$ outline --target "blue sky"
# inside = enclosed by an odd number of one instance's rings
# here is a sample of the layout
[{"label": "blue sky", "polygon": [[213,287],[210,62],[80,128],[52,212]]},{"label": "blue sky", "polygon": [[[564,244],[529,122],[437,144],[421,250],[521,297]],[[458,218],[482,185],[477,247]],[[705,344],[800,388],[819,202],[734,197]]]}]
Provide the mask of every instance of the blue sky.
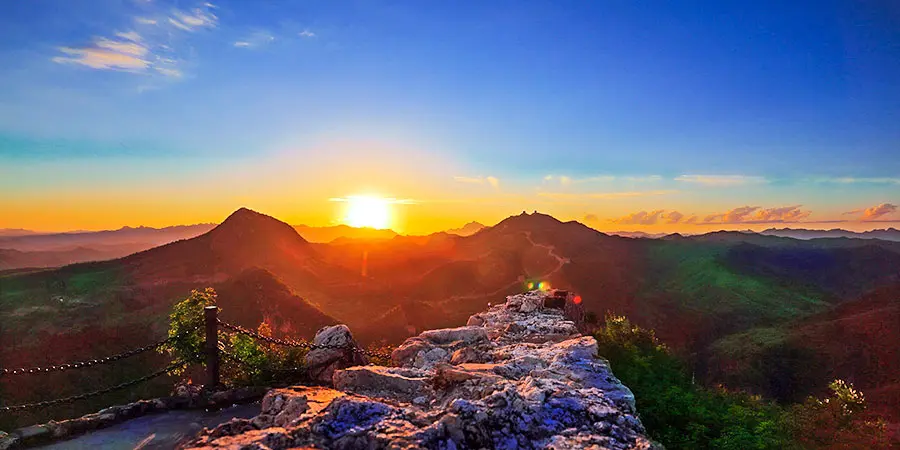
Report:
[{"label": "blue sky", "polygon": [[[247,201],[298,220],[327,222],[326,212],[303,215],[296,205],[369,189],[422,202],[476,199],[514,209],[542,209],[575,219],[591,218],[610,227],[665,224],[658,219],[627,219],[637,213],[667,210],[705,218],[756,205],[758,212],[794,206],[810,214],[785,216],[776,211],[771,221],[897,220],[900,191],[900,8],[895,2],[630,2],[540,2],[219,1],[105,0],[89,1],[0,1],[0,189],[8,193],[0,226],[113,227],[138,218],[124,209],[121,216],[86,222],[76,212],[32,218],[37,210],[58,207],[61,201],[123,206],[112,190],[152,199],[150,210],[197,212],[165,215],[172,222],[211,220]],[[350,181],[318,190],[304,185],[302,179],[317,179],[313,163]],[[457,205],[453,217],[484,215],[498,208],[464,210]],[[287,188],[298,190],[296,201],[271,199]],[[739,219],[734,223],[769,222],[769,213]],[[384,179],[387,174],[417,180],[408,186]],[[275,173],[301,178],[279,184],[270,180]],[[231,179],[221,190],[209,190],[209,181]],[[872,216],[843,214],[885,206]],[[192,194],[181,198],[160,185]],[[297,170],[279,173],[289,163]]]}]

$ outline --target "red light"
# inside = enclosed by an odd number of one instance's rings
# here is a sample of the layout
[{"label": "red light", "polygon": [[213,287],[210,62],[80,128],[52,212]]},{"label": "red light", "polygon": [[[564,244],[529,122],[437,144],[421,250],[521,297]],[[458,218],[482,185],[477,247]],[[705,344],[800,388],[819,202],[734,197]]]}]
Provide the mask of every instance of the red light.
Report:
[{"label": "red light", "polygon": [[577,304],[575,305],[581,304],[582,300],[581,296],[575,296],[573,300],[574,304]]}]

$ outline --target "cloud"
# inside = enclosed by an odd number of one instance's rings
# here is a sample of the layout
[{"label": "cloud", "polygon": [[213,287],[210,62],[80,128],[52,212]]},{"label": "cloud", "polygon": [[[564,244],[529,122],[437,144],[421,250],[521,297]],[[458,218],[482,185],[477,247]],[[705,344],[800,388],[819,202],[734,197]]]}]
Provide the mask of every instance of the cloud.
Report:
[{"label": "cloud", "polygon": [[679,192],[675,190],[656,190],[652,191],[634,191],[612,192],[575,193],[541,192],[537,196],[558,200],[580,200],[603,199],[612,199],[647,196],[666,195]]},{"label": "cloud", "polygon": [[305,28],[302,32],[298,33],[299,36],[305,38],[312,38],[317,36],[315,33]]},{"label": "cloud", "polygon": [[619,224],[642,225],[653,225],[657,223],[659,219],[665,215],[665,210],[655,210],[649,212],[645,211],[641,211],[618,218],[609,220],[612,222]]},{"label": "cloud", "polygon": [[115,35],[120,38],[131,41],[136,42],[141,42],[142,38],[137,32],[133,31],[126,32],[116,32]]},{"label": "cloud", "polygon": [[689,224],[693,224],[697,222],[698,221],[698,217],[696,215],[692,215],[692,216],[685,220],[684,221],[683,223]]},{"label": "cloud", "polygon": [[480,184],[482,185],[487,184],[495,188],[499,188],[500,180],[493,176],[487,176],[485,177],[481,176],[475,177],[459,176],[455,176],[454,180],[458,182],[470,184]]},{"label": "cloud", "polygon": [[900,178],[894,177],[863,177],[859,178],[855,177],[837,177],[835,178],[817,178],[813,181],[828,183],[849,184],[900,184]]},{"label": "cloud", "polygon": [[674,181],[699,184],[709,186],[733,186],[751,184],[760,184],[768,182],[764,177],[755,176],[733,175],[682,175],[675,178]]},{"label": "cloud", "polygon": [[602,175],[579,178],[575,178],[564,175],[555,175],[552,174],[544,176],[543,180],[550,182],[557,182],[562,185],[580,184],[584,183],[601,182],[607,182],[615,180],[615,176]]},{"label": "cloud", "polygon": [[898,210],[898,206],[893,204],[883,203],[878,205],[863,209],[858,209],[844,213],[844,215],[861,214],[860,220],[874,220],[886,215],[892,214]]},{"label": "cloud", "polygon": [[128,41],[117,41],[104,38],[100,38],[95,42],[95,46],[99,48],[109,50],[118,53],[141,57],[145,56],[149,52],[148,48],[136,42]]},{"label": "cloud", "polygon": [[669,211],[665,216],[666,223],[671,224],[679,223],[684,216],[683,214],[677,211]]},{"label": "cloud", "polygon": [[132,53],[125,53],[111,49],[98,47],[79,48],[62,47],[58,50],[66,56],[57,56],[51,59],[53,62],[64,64],[77,64],[89,67],[95,69],[103,69],[123,71],[142,71],[146,69],[151,65],[150,61]]},{"label": "cloud", "polygon": [[63,46],[58,48],[60,54],[52,57],[51,61],[62,64],[77,65],[99,70],[108,70],[158,76],[153,78],[145,78],[137,91],[141,92],[159,87],[154,82],[159,79],[178,79],[185,75],[179,66],[182,59],[178,56],[177,45],[180,40],[173,32],[179,30],[191,32],[203,28],[214,28],[219,20],[210,10],[216,6],[206,2],[202,7],[186,11],[175,9],[169,14],[158,14],[154,17],[139,16],[132,18],[138,30],[114,31],[111,37],[100,36],[93,38],[92,44],[76,46]]},{"label": "cloud", "polygon": [[758,206],[744,206],[732,209],[723,213],[713,214],[706,216],[702,222],[706,223],[736,224],[741,223],[755,224],[772,223],[797,222],[810,216],[810,211],[801,210],[802,205],[794,205],[790,206],[764,209]]},{"label": "cloud", "polygon": [[171,68],[159,67],[153,67],[157,72],[165,76],[175,78],[179,78],[183,76],[183,74],[180,70]]},{"label": "cloud", "polygon": [[598,222],[600,221],[599,217],[594,214],[586,214],[583,218],[584,223],[585,222]]},{"label": "cloud", "polygon": [[266,45],[274,41],[275,37],[266,31],[258,31],[239,41],[234,42],[234,47],[243,48],[254,48]]},{"label": "cloud", "polygon": [[[218,17],[210,11],[206,11],[201,8],[195,8],[190,12],[186,12],[179,10],[175,10],[169,18],[168,16],[168,22],[175,27],[185,31],[192,32],[201,28],[215,28],[218,23]],[[208,3],[204,5],[208,8],[212,8],[215,6]]]}]

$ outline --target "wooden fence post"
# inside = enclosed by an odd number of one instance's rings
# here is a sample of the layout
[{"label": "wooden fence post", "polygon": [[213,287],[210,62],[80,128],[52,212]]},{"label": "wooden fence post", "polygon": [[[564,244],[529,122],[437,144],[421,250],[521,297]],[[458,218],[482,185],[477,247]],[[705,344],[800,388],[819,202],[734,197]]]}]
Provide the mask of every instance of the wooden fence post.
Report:
[{"label": "wooden fence post", "polygon": [[218,334],[217,313],[217,306],[207,306],[204,308],[205,324],[205,331],[206,371],[206,381],[205,388],[208,390],[214,390],[219,384]]}]

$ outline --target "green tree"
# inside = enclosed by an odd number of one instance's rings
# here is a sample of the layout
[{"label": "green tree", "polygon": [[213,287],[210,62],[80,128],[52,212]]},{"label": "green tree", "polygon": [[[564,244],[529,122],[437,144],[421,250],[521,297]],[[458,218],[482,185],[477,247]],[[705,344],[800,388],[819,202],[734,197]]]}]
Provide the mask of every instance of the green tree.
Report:
[{"label": "green tree", "polygon": [[[189,296],[175,305],[169,316],[169,324],[168,337],[181,336],[160,348],[161,352],[169,354],[173,361],[202,362],[205,342],[205,332],[204,328],[205,320],[203,311],[206,306],[216,306],[217,295],[214,289],[208,288],[201,291],[193,290]],[[176,374],[183,373],[184,369],[180,369]]]},{"label": "green tree", "polygon": [[604,326],[595,333],[598,344],[598,354],[608,360],[614,372],[635,394],[637,410],[650,435],[669,449],[777,449],[785,447],[785,436],[779,424],[780,409],[775,405],[749,395],[721,390],[708,390],[694,384],[685,365],[656,338],[655,332],[634,325],[625,317],[608,315]]},{"label": "green tree", "polygon": [[865,397],[862,392],[842,380],[835,380],[829,385],[831,395],[823,399],[810,397],[803,403],[792,406],[784,416],[785,427],[790,431],[797,448],[836,449],[846,449],[869,448],[873,449],[888,448],[899,443],[890,441],[883,419],[868,414]]}]

